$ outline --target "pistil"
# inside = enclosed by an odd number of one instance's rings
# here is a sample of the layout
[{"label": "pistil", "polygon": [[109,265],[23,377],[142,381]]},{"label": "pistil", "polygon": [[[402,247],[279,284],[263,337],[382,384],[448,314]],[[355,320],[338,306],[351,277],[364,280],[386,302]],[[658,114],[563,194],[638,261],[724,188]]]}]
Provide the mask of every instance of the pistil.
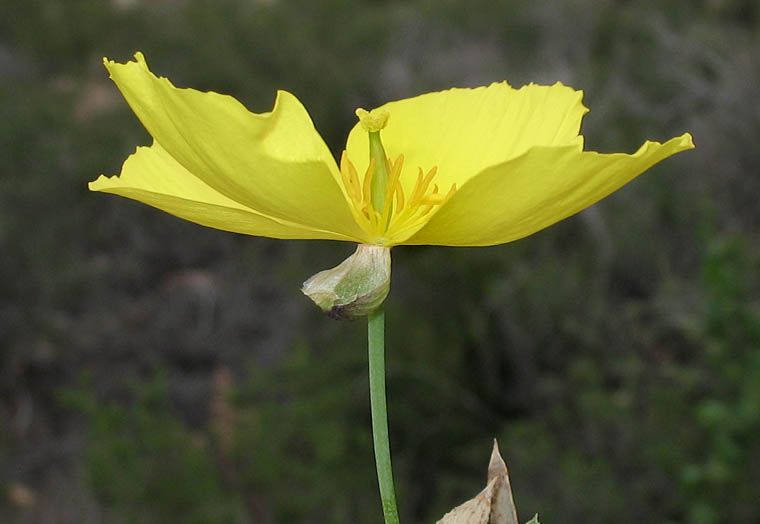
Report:
[{"label": "pistil", "polygon": [[390,168],[385,150],[380,137],[380,132],[387,124],[390,114],[385,110],[374,110],[370,112],[360,108],[355,111],[362,126],[368,132],[369,138],[369,153],[370,161],[374,163],[374,171],[371,176],[370,192],[372,205],[376,211],[382,214],[384,210],[386,201],[386,190],[390,173]]},{"label": "pistil", "polygon": [[344,151],[340,163],[340,170],[346,192],[352,205],[352,211],[359,224],[376,239],[377,244],[382,245],[392,236],[421,225],[434,207],[442,204],[450,198],[457,189],[453,183],[447,194],[441,194],[437,185],[432,183],[438,169],[434,167],[426,173],[419,167],[416,181],[410,195],[406,198],[401,180],[401,175],[404,164],[404,156],[399,154],[395,161],[388,159],[380,137],[380,132],[386,125],[390,115],[386,110],[374,110],[370,112],[363,109],[357,109],[356,114],[363,128],[368,132],[370,162],[361,182],[355,167]]}]

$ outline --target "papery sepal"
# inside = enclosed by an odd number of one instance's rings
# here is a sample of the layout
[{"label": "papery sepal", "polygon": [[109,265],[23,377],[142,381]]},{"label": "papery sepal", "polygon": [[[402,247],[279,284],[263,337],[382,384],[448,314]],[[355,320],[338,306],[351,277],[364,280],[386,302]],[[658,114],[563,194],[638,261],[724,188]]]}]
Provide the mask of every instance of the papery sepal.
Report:
[{"label": "papery sepal", "polygon": [[343,320],[354,320],[368,315],[383,303],[390,289],[391,266],[390,248],[376,245],[359,244],[353,254],[336,267],[317,273],[304,282],[302,292],[332,318]]}]

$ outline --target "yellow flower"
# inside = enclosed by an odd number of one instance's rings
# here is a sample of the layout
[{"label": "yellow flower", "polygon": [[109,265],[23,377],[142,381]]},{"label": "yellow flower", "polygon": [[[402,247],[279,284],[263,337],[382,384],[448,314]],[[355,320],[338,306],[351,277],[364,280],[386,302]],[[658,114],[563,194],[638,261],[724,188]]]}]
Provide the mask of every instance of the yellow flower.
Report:
[{"label": "yellow flower", "polygon": [[[386,246],[409,244],[484,246],[509,242],[534,233],[599,201],[662,159],[695,146],[688,132],[663,144],[646,141],[635,154],[603,154],[583,150],[583,137],[578,134],[583,114],[582,93],[559,83],[549,86],[529,85],[516,90],[504,82],[474,89],[452,89],[388,103],[371,112],[356,110],[360,120],[351,131],[338,166],[301,103],[291,93],[279,91],[271,113],[253,114],[231,96],[174,87],[169,80],[152,75],[141,52],[134,61],[122,64],[104,60],[110,75],[155,142],[149,147],[141,147],[125,161],[120,176],[100,177],[89,185],[90,189],[126,196],[202,225],[245,234],[292,239],[331,239]],[[370,137],[381,137],[388,158],[385,167],[370,160]]]}]

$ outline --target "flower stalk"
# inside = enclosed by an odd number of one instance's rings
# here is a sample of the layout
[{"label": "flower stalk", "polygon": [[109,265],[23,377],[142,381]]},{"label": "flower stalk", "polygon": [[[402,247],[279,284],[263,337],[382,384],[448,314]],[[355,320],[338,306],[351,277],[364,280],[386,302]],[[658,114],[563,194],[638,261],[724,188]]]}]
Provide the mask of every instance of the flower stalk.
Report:
[{"label": "flower stalk", "polygon": [[399,524],[399,519],[395,496],[390,453],[385,378],[384,334],[384,309],[382,305],[368,315],[368,340],[369,382],[373,440],[379,488],[385,524]]}]

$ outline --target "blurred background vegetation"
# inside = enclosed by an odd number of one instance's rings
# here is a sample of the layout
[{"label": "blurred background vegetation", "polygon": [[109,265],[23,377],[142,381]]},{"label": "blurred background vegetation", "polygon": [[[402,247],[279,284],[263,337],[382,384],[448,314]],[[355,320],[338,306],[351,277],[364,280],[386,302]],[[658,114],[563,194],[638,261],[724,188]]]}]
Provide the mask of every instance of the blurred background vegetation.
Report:
[{"label": "blurred background vegetation", "polygon": [[383,1],[379,0],[2,0],[0,9],[0,523],[95,523],[378,523],[380,516],[369,429],[364,323],[339,323],[326,318],[298,292],[303,279],[344,259],[353,249],[341,243],[267,240],[208,230],[124,199],[86,192],[86,183],[101,173],[118,174],[122,161],[149,138],[111,83],[100,61],[104,55],[123,62],[142,49],[154,71],[181,85],[233,94],[256,112],[270,109],[276,89],[288,89],[302,100],[336,155],[354,121],[353,109],[452,86],[476,86],[507,78],[512,84],[563,82],[585,90],[587,149],[633,152],[644,139],[663,140],[691,130],[698,149],[670,159],[600,204],[528,239],[487,249],[404,247],[394,249],[394,282],[387,310],[390,423],[402,522],[431,522],[480,490],[493,436],[500,440],[523,521],[539,511],[545,523],[760,523],[760,104],[760,5],[754,0]]}]

